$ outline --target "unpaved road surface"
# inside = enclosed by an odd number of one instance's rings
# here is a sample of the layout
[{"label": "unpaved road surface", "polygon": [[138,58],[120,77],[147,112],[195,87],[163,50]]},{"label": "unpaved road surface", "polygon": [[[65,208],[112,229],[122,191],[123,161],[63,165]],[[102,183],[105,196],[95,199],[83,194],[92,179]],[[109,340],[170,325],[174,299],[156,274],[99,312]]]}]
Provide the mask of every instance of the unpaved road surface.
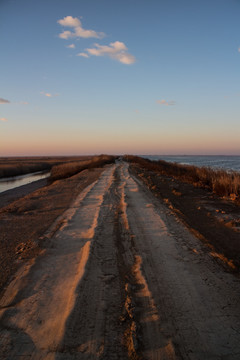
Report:
[{"label": "unpaved road surface", "polygon": [[47,240],[48,246],[42,254],[18,272],[0,302],[0,359],[7,359],[162,359],[214,359],[231,360],[240,359],[240,304],[239,300],[240,282],[237,277],[225,271],[210,255],[205,247],[182,225],[178,219],[129,173],[127,164],[119,163],[106,169],[97,181],[82,191],[62,218],[60,228]]}]

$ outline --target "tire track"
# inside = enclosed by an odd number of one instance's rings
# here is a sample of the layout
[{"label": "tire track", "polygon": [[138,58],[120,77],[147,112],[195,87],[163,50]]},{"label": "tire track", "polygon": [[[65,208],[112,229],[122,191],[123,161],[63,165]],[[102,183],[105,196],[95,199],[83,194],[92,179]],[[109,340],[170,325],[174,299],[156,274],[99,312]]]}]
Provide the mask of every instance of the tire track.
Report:
[{"label": "tire track", "polygon": [[[164,205],[159,203],[152,194],[133,177],[129,175],[127,165],[123,165],[122,178],[126,183],[125,190],[125,197],[128,205],[126,210],[129,227],[134,235],[136,251],[140,258],[141,265],[140,270],[145,280],[158,314],[158,319],[153,323],[153,327],[149,329],[149,322],[141,316],[139,320],[142,328],[144,343],[143,355],[148,359],[196,359],[200,360],[207,359],[239,359],[240,349],[240,316],[240,308],[238,299],[240,287],[239,279],[224,271],[205,251],[199,240],[192,235]],[[143,305],[143,309],[147,310],[147,305]],[[149,332],[151,338],[149,342]]]},{"label": "tire track", "polygon": [[104,171],[98,181],[81,193],[72,206],[46,236],[51,244],[44,254],[22,271],[7,290],[1,304],[0,315],[0,359],[20,359],[95,360],[115,359],[130,360],[173,360],[177,359],[196,360],[216,360],[239,359],[240,349],[240,308],[238,298],[240,287],[239,280],[223,271],[201,248],[199,241],[139,182],[134,177],[129,175],[127,163],[119,163]]},{"label": "tire track", "polygon": [[174,347],[170,339],[164,334],[161,328],[161,322],[156,304],[147,282],[145,275],[142,270],[142,257],[145,255],[140,250],[138,246],[138,240],[136,235],[131,228],[131,219],[128,214],[129,200],[129,193],[137,193],[139,189],[136,183],[129,183],[130,176],[127,170],[126,163],[120,169],[121,186],[120,184],[121,199],[120,203],[121,211],[120,225],[125,229],[117,232],[120,234],[125,234],[125,244],[128,244],[128,251],[131,255],[131,263],[125,260],[125,264],[128,263],[128,267],[124,267],[129,269],[127,279],[125,286],[126,292],[126,308],[131,320],[127,334],[128,352],[130,358],[135,359],[167,359],[171,360],[176,359]]},{"label": "tire track", "polygon": [[79,195],[71,209],[66,212],[64,224],[51,240],[51,245],[42,256],[37,259],[34,264],[30,264],[17,275],[15,281],[10,285],[1,301],[0,320],[1,327],[0,336],[1,350],[0,348],[1,359],[19,357],[26,358],[53,359],[58,351],[59,345],[65,333],[67,321],[75,305],[76,299],[76,287],[84,280],[87,269],[96,227],[101,221],[99,215],[104,198],[112,184],[115,167],[114,165],[103,173],[97,182],[90,186]]}]

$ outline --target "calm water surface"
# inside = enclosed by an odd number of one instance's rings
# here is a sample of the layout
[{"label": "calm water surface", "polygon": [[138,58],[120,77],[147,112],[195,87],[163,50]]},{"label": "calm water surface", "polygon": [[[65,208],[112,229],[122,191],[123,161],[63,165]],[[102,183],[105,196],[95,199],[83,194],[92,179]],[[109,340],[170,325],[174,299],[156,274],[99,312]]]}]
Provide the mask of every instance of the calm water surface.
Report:
[{"label": "calm water surface", "polygon": [[172,156],[160,155],[142,155],[142,156],[151,160],[164,160],[170,162],[174,162],[178,163],[183,164],[193,165],[201,167],[202,166],[207,166],[213,168],[228,170],[239,171],[240,173],[240,156],[201,156],[197,155],[193,156],[182,156],[174,155],[176,156],[170,155]]},{"label": "calm water surface", "polygon": [[50,172],[41,172],[43,171],[39,172],[24,175],[13,177],[12,177],[0,179],[0,193],[17,187],[28,184],[41,179],[47,178],[50,174]]}]

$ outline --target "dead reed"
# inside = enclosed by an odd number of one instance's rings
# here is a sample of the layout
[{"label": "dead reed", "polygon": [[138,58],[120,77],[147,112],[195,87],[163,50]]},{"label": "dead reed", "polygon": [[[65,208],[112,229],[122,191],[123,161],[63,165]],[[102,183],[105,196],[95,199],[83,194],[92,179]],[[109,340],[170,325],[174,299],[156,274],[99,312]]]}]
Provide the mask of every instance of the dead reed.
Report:
[{"label": "dead reed", "polygon": [[182,181],[191,183],[196,186],[204,187],[212,191],[218,195],[224,197],[228,197],[234,200],[239,200],[240,196],[240,173],[232,171],[228,172],[224,170],[219,169],[212,169],[208,167],[200,167],[189,165],[184,165],[176,163],[172,163],[161,160],[153,161],[136,156],[129,155],[125,155],[124,160],[137,163],[141,165],[148,170],[155,171],[159,173],[164,175],[173,177]]},{"label": "dead reed", "polygon": [[0,158],[0,178],[17,176],[35,172],[42,171],[50,171],[53,165],[61,164],[69,162],[84,160],[88,160],[92,158],[92,156],[68,156],[46,157],[48,156],[43,157],[39,157],[12,157]]},{"label": "dead reed", "polygon": [[99,155],[101,156],[96,156],[92,157],[92,159],[84,161],[76,161],[58,165],[52,167],[50,176],[49,181],[53,181],[66,178],[74,175],[86,169],[90,169],[96,167],[101,167],[105,165],[106,164],[112,163],[116,160],[114,156],[106,155]]},{"label": "dead reed", "polygon": [[40,171],[46,171],[51,169],[51,165],[48,163],[43,163],[45,162],[41,163],[31,163],[23,164],[19,163],[11,164],[1,164],[0,169],[0,178],[17,176]]}]

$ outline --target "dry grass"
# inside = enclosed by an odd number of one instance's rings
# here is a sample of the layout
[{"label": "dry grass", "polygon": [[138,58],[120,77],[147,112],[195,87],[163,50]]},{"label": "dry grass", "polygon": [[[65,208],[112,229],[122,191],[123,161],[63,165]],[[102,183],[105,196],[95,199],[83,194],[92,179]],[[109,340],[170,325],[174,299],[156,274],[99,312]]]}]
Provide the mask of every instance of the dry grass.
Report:
[{"label": "dry grass", "polygon": [[125,155],[124,160],[131,162],[135,162],[143,166],[149,170],[156,171],[164,175],[171,176],[180,180],[194,184],[195,186],[199,186],[207,188],[215,193],[220,196],[225,197],[229,197],[233,200],[239,200],[240,196],[240,173],[232,171],[233,172],[229,172],[222,170],[215,170],[208,167],[200,167],[189,165],[185,165],[174,163],[167,162],[162,160],[157,161],[153,161],[139,157],[130,155]]},{"label": "dry grass", "polygon": [[1,165],[0,170],[0,177],[2,178],[6,177],[10,177],[27,174],[28,173],[32,173],[40,171],[49,170],[51,169],[51,165],[49,164],[44,163],[32,164],[31,163],[25,164],[21,164],[17,163],[14,165],[8,165],[10,164]]},{"label": "dry grass", "polygon": [[81,157],[16,157],[0,158],[0,178],[7,177],[22,175],[39,171],[50,170],[54,165],[59,164],[65,163],[70,161],[71,162],[75,160],[88,160],[92,157],[88,156],[83,156]]},{"label": "dry grass", "polygon": [[112,163],[116,160],[114,156],[106,155],[101,155],[99,156],[95,156],[90,159],[91,160],[81,161],[76,161],[63,164],[54,166],[52,168],[50,177],[49,181],[53,181],[66,178],[74,175],[86,169],[87,169],[104,166],[106,164]]}]

